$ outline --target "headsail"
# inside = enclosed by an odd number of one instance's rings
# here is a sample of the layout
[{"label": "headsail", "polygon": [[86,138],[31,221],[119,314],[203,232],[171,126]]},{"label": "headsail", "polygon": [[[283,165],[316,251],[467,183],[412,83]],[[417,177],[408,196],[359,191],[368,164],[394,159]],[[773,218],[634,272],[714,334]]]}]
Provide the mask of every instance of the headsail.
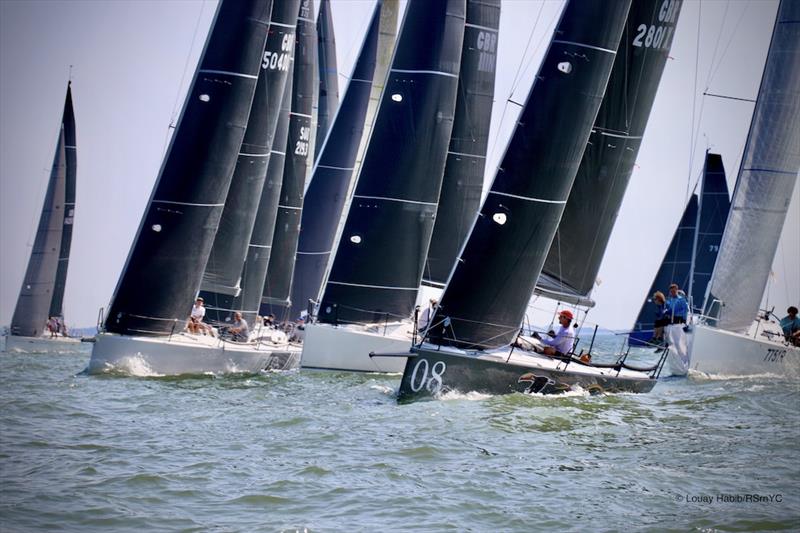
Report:
[{"label": "headsail", "polygon": [[75,125],[70,83],[68,84],[56,150],[32,251],[10,326],[11,335],[36,336],[41,335],[49,316],[61,316],[71,239],[75,202],[76,172],[77,167]]},{"label": "headsail", "polygon": [[630,0],[600,2],[573,0],[567,3],[489,192],[442,295],[440,307],[433,320],[432,341],[467,348],[493,348],[509,345],[519,332],[532,293],[560,219],[605,92],[630,5]]},{"label": "headsail", "polygon": [[330,129],[339,104],[339,94],[335,39],[330,0],[321,0],[316,25],[317,34],[318,58],[318,107],[316,136],[314,162],[320,152],[323,143]]},{"label": "headsail", "polygon": [[605,96],[593,128],[571,192],[537,286],[537,294],[581,305],[595,305],[589,299],[632,172],[672,42],[683,0],[637,0],[632,3]]},{"label": "headsail", "polygon": [[500,0],[467,0],[467,12],[455,115],[436,218],[422,283],[426,285],[443,287],[479,209],[482,190],[494,92],[500,7]]},{"label": "headsail", "polygon": [[107,331],[124,334],[160,335],[169,333],[184,321],[199,287],[218,226],[249,116],[265,46],[272,1],[268,0],[223,0],[220,4],[180,119],[114,295],[106,323]]},{"label": "headsail", "polygon": [[262,297],[262,315],[272,313],[284,320],[290,318],[284,315],[289,305],[290,293],[303,205],[303,196],[308,166],[309,152],[313,132],[311,116],[315,90],[315,77],[317,49],[315,24],[311,16],[312,0],[302,0],[297,25],[290,117],[288,131],[287,151],[269,262]]},{"label": "headsail", "polygon": [[716,326],[729,331],[743,332],[748,329],[757,315],[800,167],[800,2],[781,0],[750,128],[731,204],[731,208],[710,286],[710,294],[706,300],[706,314],[717,317]]},{"label": "headsail", "polygon": [[331,267],[318,315],[322,322],[372,322],[407,318],[413,309],[431,236],[439,196],[447,149],[452,128],[465,19],[465,0],[449,0],[433,3],[421,0],[413,0],[409,2],[386,86],[336,254]]},{"label": "headsail", "polygon": [[205,300],[209,322],[222,321],[230,317],[233,311],[233,300],[240,293],[241,272],[246,256],[266,175],[278,120],[278,113],[289,73],[294,44],[294,28],[285,26],[294,19],[295,15],[287,16],[286,7],[292,8],[294,2],[276,1],[273,7],[267,39],[249,119],[220,222],[203,276],[200,294]]},{"label": "headsail", "polygon": [[301,220],[301,226],[294,270],[291,301],[295,311],[306,309],[308,300],[317,300],[332,250],[336,232],[349,191],[357,155],[366,127],[366,123],[371,121],[368,111],[371,102],[377,102],[382,92],[374,87],[382,86],[390,65],[391,51],[394,46],[397,18],[397,0],[385,0],[377,3],[357,60],[341,104],[334,118],[330,133],[322,145],[305,197]]}]

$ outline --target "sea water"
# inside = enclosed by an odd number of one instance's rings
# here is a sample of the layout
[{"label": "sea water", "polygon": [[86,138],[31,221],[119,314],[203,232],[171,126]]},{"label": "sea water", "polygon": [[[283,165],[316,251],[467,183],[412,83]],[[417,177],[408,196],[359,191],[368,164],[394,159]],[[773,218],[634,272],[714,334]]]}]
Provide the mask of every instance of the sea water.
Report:
[{"label": "sea water", "polygon": [[234,377],[201,376],[186,378],[86,375],[87,349],[63,353],[0,353],[0,531],[66,530],[71,531],[364,531],[731,531],[800,529],[800,381],[769,376],[743,379],[698,376],[660,381],[651,393],[590,396],[578,390],[563,396],[450,394],[439,400],[397,405],[395,396],[400,376],[298,371]]}]

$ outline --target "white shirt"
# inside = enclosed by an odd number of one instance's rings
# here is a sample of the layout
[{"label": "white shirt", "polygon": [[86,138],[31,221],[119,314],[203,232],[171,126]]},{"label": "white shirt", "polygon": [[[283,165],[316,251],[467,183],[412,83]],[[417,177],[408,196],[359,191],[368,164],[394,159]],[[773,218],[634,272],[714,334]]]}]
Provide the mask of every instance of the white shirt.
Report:
[{"label": "white shirt", "polygon": [[202,320],[206,313],[206,309],[202,305],[198,306],[199,305],[195,304],[192,309],[191,313],[191,317],[194,318],[198,319],[198,321]]},{"label": "white shirt", "polygon": [[419,320],[418,327],[419,331],[423,331],[428,328],[431,319],[436,309],[436,306],[428,306],[423,312]]},{"label": "white shirt", "polygon": [[572,350],[574,339],[572,332],[569,327],[561,326],[554,339],[545,338],[541,339],[542,343],[543,343],[554,348],[559,352],[563,354],[567,354]]}]

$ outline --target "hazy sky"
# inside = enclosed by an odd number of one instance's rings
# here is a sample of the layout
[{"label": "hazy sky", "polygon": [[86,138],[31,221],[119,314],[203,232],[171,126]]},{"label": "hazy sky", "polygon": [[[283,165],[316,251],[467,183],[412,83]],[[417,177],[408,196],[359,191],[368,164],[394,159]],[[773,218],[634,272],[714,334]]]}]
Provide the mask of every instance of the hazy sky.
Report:
[{"label": "hazy sky", "polygon": [[[169,134],[169,125],[178,115],[217,4],[214,0],[1,1],[0,6],[0,287],[0,324],[9,324],[27,263],[52,162],[70,64],[77,126],[78,182],[76,219],[65,301],[66,318],[73,327],[94,325],[99,308],[108,304],[160,167]],[[602,281],[593,294],[598,304],[590,319],[610,329],[630,327],[684,208],[689,180],[697,181],[706,148],[721,152],[732,191],[753,107],[751,103],[697,96],[706,91],[744,98],[756,96],[778,1],[767,0],[687,1],[683,7],[671,53],[632,179],[599,276]],[[503,2],[498,53],[498,76],[486,179],[491,179],[519,109],[504,104],[514,88],[517,99],[525,96],[562,5],[560,1],[508,0]],[[796,189],[775,262],[770,298],[781,312],[790,304],[800,304],[800,190]],[[373,4],[372,0],[332,0],[340,71],[350,73]],[[694,158],[690,147],[693,134],[696,138]]]}]

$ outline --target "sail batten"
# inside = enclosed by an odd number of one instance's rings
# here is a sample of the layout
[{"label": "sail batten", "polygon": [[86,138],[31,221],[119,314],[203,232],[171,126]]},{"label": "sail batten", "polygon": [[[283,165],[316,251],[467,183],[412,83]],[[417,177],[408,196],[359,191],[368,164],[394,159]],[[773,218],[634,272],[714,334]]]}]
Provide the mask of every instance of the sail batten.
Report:
[{"label": "sail batten", "polygon": [[712,322],[719,328],[734,332],[746,332],[757,315],[800,168],[800,23],[800,2],[782,0],[779,5],[772,37],[732,200],[731,207],[711,281],[704,311],[716,319]]}]

